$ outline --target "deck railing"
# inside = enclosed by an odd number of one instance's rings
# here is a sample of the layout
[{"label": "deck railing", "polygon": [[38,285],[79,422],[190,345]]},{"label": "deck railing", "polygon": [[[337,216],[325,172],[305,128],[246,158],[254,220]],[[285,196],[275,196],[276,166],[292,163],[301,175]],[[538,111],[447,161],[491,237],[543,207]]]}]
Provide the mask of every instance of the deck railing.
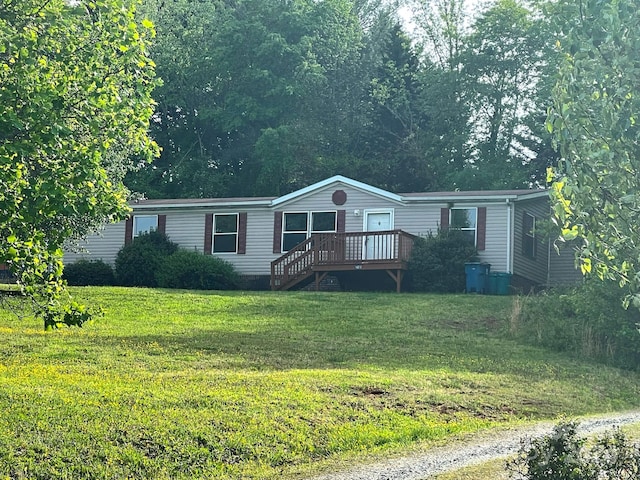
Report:
[{"label": "deck railing", "polygon": [[401,230],[388,230],[390,231],[368,232],[331,233],[315,234],[282,256],[271,263],[271,288],[275,290],[286,289],[311,275],[315,267],[326,271],[332,267],[343,270],[350,265],[355,269],[364,264],[371,266],[376,263],[385,266],[396,265],[400,268],[404,268],[410,256],[415,236]]}]

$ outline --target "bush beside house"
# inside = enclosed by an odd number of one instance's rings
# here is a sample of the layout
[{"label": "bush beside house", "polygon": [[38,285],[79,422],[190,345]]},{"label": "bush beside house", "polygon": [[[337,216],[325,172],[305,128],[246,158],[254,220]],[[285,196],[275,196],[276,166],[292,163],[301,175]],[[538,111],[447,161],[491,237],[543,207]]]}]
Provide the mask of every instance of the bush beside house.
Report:
[{"label": "bush beside house", "polygon": [[476,248],[469,242],[468,237],[462,231],[452,230],[440,230],[437,235],[430,234],[426,236],[417,238],[413,246],[412,252],[408,267],[409,285],[413,291],[422,292],[455,293],[464,291],[466,286],[465,263],[474,258],[477,254]]},{"label": "bush beside house", "polygon": [[125,286],[150,287],[157,287],[156,272],[169,256],[178,250],[178,244],[174,243],[163,233],[156,231],[139,235],[132,242],[120,249],[115,260],[115,269],[116,279],[119,284]]},{"label": "bush beside house", "polygon": [[240,284],[239,276],[231,264],[217,257],[203,254],[198,252],[181,249],[163,233],[153,231],[136,237],[130,244],[123,247],[119,252],[116,258],[115,265],[116,280],[120,285],[127,286],[173,288],[213,290],[226,290],[238,288]]},{"label": "bush beside house", "polygon": [[204,255],[195,251],[180,249],[164,259],[156,272],[156,280],[159,287],[171,288],[211,290],[227,290],[239,288],[239,277],[232,264],[214,256]]},{"label": "bush beside house", "polygon": [[67,281],[68,285],[77,286],[104,286],[115,285],[115,275],[112,267],[101,260],[87,260],[81,259],[64,267],[63,278]]}]

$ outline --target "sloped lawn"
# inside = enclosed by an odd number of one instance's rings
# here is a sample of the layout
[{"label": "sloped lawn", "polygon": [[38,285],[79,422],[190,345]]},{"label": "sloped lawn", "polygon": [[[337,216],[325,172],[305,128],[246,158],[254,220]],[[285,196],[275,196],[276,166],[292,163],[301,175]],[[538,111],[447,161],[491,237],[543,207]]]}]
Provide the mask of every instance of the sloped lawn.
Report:
[{"label": "sloped lawn", "polygon": [[0,478],[172,478],[252,479],[257,478],[301,478],[313,471],[367,456],[424,448],[456,436],[501,424],[638,407],[639,375],[586,363],[515,343],[505,333],[511,309],[510,297],[330,293],[205,293],[119,288],[76,288],[76,296],[103,305],[106,314],[84,328],[43,333],[40,321],[0,313]]}]

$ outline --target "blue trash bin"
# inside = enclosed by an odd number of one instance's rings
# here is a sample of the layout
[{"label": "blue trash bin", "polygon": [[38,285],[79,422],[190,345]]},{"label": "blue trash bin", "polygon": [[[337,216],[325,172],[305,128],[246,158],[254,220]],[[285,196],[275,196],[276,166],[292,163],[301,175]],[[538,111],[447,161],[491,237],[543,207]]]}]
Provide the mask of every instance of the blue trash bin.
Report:
[{"label": "blue trash bin", "polygon": [[490,264],[478,262],[469,262],[465,264],[466,286],[466,293],[485,293],[487,280],[490,270]]}]

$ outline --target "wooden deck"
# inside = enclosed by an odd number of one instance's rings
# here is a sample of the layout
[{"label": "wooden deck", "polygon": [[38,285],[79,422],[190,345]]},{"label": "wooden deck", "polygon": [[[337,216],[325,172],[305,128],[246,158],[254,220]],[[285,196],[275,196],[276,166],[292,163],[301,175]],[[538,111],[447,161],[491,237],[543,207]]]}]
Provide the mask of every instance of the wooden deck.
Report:
[{"label": "wooden deck", "polygon": [[391,230],[387,231],[315,234],[282,256],[271,263],[271,290],[288,290],[315,275],[316,290],[324,277],[331,272],[367,270],[385,270],[396,283],[396,291],[401,292],[401,284],[414,241],[415,236],[401,230]]}]

